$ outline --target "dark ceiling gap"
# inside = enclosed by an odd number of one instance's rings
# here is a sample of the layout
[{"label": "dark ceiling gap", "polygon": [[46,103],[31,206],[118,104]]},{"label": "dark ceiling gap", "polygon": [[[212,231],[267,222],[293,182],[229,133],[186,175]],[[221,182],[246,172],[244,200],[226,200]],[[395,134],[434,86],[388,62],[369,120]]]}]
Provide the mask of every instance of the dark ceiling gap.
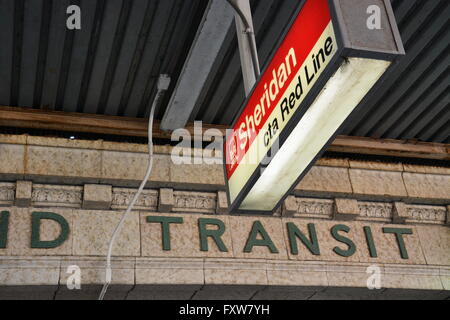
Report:
[{"label": "dark ceiling gap", "polygon": [[86,101],[88,91],[92,72],[96,54],[101,32],[105,9],[106,4],[106,0],[97,0],[94,19],[94,24],[93,24],[91,37],[89,42],[87,58],[85,63],[81,85],[80,91],[77,103],[77,112],[83,112]]},{"label": "dark ceiling gap", "polygon": [[37,71],[36,72],[35,85],[33,103],[33,108],[39,109],[41,107],[41,103],[43,92],[43,84],[45,73],[45,69],[47,61],[47,56],[49,40],[50,26],[52,16],[51,14],[52,12],[53,0],[42,1],[43,7],[42,12],[42,16],[40,32],[40,37],[38,53]]},{"label": "dark ceiling gap", "polygon": [[[60,70],[61,70],[59,77],[57,93],[55,103],[55,110],[59,111],[63,110],[64,103],[64,99],[68,77],[70,69],[70,64],[72,56],[74,41],[75,33],[78,30],[66,30],[65,35],[63,53]],[[72,0],[72,5],[81,6],[81,0]]]},{"label": "dark ceiling gap", "polygon": [[24,24],[24,0],[16,0],[14,3],[14,27],[13,56],[12,54],[13,59],[11,67],[11,79],[10,106],[17,106],[20,86],[21,65],[22,57],[23,34]]},{"label": "dark ceiling gap", "polygon": [[[380,128],[385,125],[388,118],[392,118],[403,102],[410,97],[410,95],[416,91],[422,90],[423,84],[423,78],[427,77],[434,72],[438,72],[442,69],[436,69],[435,66],[447,58],[446,52],[443,52],[435,58],[417,80],[410,84],[403,95],[396,97],[396,101],[391,109],[387,110],[383,117],[371,129],[368,134],[374,137],[386,137],[386,132],[381,133]],[[445,72],[441,72],[439,75],[435,75],[436,79],[429,84],[428,87],[423,89],[425,94],[441,79],[445,76]],[[399,78],[413,77],[415,63],[413,62]],[[417,61],[426,61],[421,59],[421,57],[427,55],[428,52],[424,51],[414,60]],[[391,128],[397,123],[401,115],[396,115],[398,119],[389,127]],[[415,110],[410,105],[408,109],[411,113]],[[419,98],[419,99],[423,97],[423,93]],[[386,100],[386,95],[382,100]],[[389,131],[388,127],[385,131]]]},{"label": "dark ceiling gap", "polygon": [[[448,108],[450,103],[449,98],[449,85],[438,97],[422,110],[422,112],[416,116],[413,122],[409,122],[406,127],[397,137],[405,137],[408,139],[415,137],[419,132],[425,128],[428,122],[435,117],[446,108]],[[427,119],[429,116],[431,119]]]},{"label": "dark ceiling gap", "polygon": [[132,6],[133,6],[134,0],[123,0],[119,19],[118,23],[116,27],[114,39],[111,52],[109,58],[104,80],[99,101],[97,107],[97,114],[103,114],[106,109],[109,95],[116,71],[117,63],[119,59],[121,50],[122,50],[124,37],[126,32]]},{"label": "dark ceiling gap", "polygon": [[124,116],[128,101],[132,91],[133,86],[135,82],[138,70],[142,60],[144,51],[148,38],[148,36],[152,27],[157,9],[157,3],[154,1],[148,1],[144,21],[141,27],[139,35],[139,39],[136,45],[130,68],[127,77],[124,88],[122,93],[118,111],[118,116]]}]

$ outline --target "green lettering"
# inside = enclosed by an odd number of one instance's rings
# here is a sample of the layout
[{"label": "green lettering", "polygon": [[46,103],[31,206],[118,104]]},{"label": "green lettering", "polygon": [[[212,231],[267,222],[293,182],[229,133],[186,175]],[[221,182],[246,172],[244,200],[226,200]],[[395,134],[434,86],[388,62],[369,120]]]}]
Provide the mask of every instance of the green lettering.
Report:
[{"label": "green lettering", "polygon": [[396,236],[397,243],[399,247],[400,253],[402,259],[409,259],[409,258],[406,247],[404,242],[403,235],[411,235],[413,234],[412,229],[392,228],[383,228],[383,233],[390,234],[395,234]]},{"label": "green lettering", "polygon": [[340,242],[347,244],[348,248],[347,250],[344,250],[338,247],[334,247],[333,251],[337,254],[344,257],[348,257],[352,256],[355,252],[356,250],[356,246],[353,241],[352,241],[348,238],[339,234],[338,232],[343,231],[347,234],[350,230],[349,226],[344,225],[336,225],[332,227],[331,232],[333,238]]},{"label": "green lettering", "polygon": [[[200,251],[209,251],[208,244],[208,237],[211,237],[215,242],[217,246],[221,252],[228,252],[228,250],[221,238],[221,237],[225,231],[225,226],[222,220],[215,219],[199,218],[198,221],[199,232],[200,244]],[[218,228],[215,230],[207,229],[206,226],[208,225],[213,225]]]},{"label": "green lettering", "polygon": [[0,248],[2,248],[2,249],[6,248],[8,236],[9,219],[10,213],[7,211],[4,211],[0,212]]},{"label": "green lettering", "polygon": [[[249,253],[253,250],[253,246],[265,246],[269,248],[271,253],[278,253],[278,251],[271,239],[262,225],[260,221],[255,221],[253,224],[249,237],[244,248],[244,252]],[[262,238],[263,239],[257,239],[258,234],[260,234]]]},{"label": "green lettering", "polygon": [[291,253],[294,255],[298,255],[298,247],[296,238],[299,238],[303,244],[307,247],[312,254],[316,255],[320,255],[319,243],[318,243],[316,231],[315,226],[313,223],[308,224],[308,228],[309,234],[310,239],[307,238],[297,227],[294,223],[291,222],[287,223],[288,236],[290,245]]},{"label": "green lettering", "polygon": [[183,222],[183,218],[179,217],[172,217],[152,216],[148,216],[146,219],[148,223],[159,223],[161,224],[162,232],[162,240],[163,250],[166,251],[170,251],[171,249],[170,236],[170,225],[171,223],[182,224]]},{"label": "green lettering", "polygon": [[373,238],[372,232],[370,227],[366,226],[365,225],[363,229],[365,234],[365,235],[369,251],[370,255],[370,257],[375,258],[377,258],[377,252]]},{"label": "green lettering", "polygon": [[[70,231],[69,225],[66,219],[60,215],[55,213],[45,212],[32,212],[32,219],[31,248],[38,248],[49,249],[58,247],[64,243],[67,239],[69,235]],[[51,220],[56,222],[60,225],[61,229],[59,236],[54,240],[48,241],[44,241],[40,240],[40,226],[43,219],[47,220]]]}]

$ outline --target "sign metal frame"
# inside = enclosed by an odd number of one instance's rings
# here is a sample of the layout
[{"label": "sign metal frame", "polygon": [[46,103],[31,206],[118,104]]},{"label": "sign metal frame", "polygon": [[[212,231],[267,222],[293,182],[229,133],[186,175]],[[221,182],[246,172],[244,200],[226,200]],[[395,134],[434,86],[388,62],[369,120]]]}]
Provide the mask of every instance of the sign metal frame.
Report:
[{"label": "sign metal frame", "polygon": [[[327,0],[336,41],[337,51],[331,59],[319,77],[298,107],[291,118],[275,140],[274,144],[279,146],[278,152],[297,124],[304,115],[333,74],[338,70],[347,57],[355,57],[393,61],[397,58],[405,53],[399,32],[398,31],[394,15],[389,0],[378,0],[384,3],[387,15],[397,50],[393,51],[374,51],[352,47],[348,38],[344,31],[345,27],[343,21],[342,12],[339,6],[339,0]],[[355,119],[358,114],[358,109],[362,105],[374,95],[374,88],[382,82],[383,76],[378,83],[372,88],[346,120],[341,125],[298,177],[295,182],[279,201],[271,211],[255,210],[243,210],[238,208],[261,175],[261,170],[269,165],[268,159],[274,156],[272,147],[267,151],[263,159],[256,167],[253,173],[237,195],[233,202],[231,202],[229,185],[226,166],[226,149],[229,133],[225,136],[223,150],[223,167],[226,186],[226,192],[230,212],[236,214],[262,214],[271,215],[282,203],[309,171],[316,161],[321,157],[328,147],[335,139],[347,122]],[[262,76],[267,72],[271,62],[276,55],[279,49],[307,1],[315,1],[313,0],[302,0],[300,4],[288,23],[288,27],[284,30],[282,35],[275,46],[278,49],[273,51],[259,78],[237,113],[232,123],[231,128],[235,126],[253,94]],[[261,163],[268,163],[266,166]],[[279,107],[278,103],[275,107]]]}]

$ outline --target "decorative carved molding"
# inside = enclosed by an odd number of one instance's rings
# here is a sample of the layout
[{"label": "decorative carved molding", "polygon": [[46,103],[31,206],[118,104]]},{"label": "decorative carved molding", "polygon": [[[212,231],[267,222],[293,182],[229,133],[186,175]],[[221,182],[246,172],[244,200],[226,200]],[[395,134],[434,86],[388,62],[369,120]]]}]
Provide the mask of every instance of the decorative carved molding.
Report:
[{"label": "decorative carved molding", "polygon": [[70,186],[48,185],[41,185],[37,184],[33,186],[31,201],[33,207],[50,207],[52,206],[59,207],[81,208],[83,187],[79,186]]},{"label": "decorative carved molding", "polygon": [[408,217],[406,219],[406,223],[416,223],[439,224],[446,224],[446,216],[447,212],[446,207],[442,206],[436,206],[414,205],[407,205],[407,213]]},{"label": "decorative carved molding", "polygon": [[[126,209],[137,191],[137,189],[123,188],[113,188],[113,192],[112,199],[111,209]],[[134,207],[135,210],[153,211],[157,211],[158,199],[158,190],[143,190]]]},{"label": "decorative carved molding", "polygon": [[294,206],[295,210],[293,216],[296,217],[310,218],[331,219],[333,214],[333,210],[334,200],[325,199],[305,198],[296,197]]},{"label": "decorative carved molding", "polygon": [[14,183],[0,183],[0,205],[11,205],[14,201],[16,184]]},{"label": "decorative carved molding", "polygon": [[[82,208],[83,187],[79,186],[33,184],[31,207],[57,207]],[[189,213],[198,213],[215,214],[217,209],[217,192],[175,191],[173,193],[173,205],[172,212]],[[290,204],[285,203],[283,210],[289,210],[289,216],[300,218],[333,219],[334,201],[329,199],[307,198],[291,196],[287,200]],[[410,204],[404,204],[405,208],[403,215],[403,223],[416,224],[430,224],[445,225],[447,221],[447,207],[441,206]],[[357,201],[360,213],[356,220],[391,223],[393,218],[394,204],[389,202]],[[135,206],[135,210],[158,212],[159,191],[151,189],[143,191]],[[111,210],[125,210],[129,204],[137,189],[129,188],[113,188]],[[10,206],[14,204],[16,183],[0,183],[0,206]],[[273,216],[281,216],[282,208],[276,211]]]},{"label": "decorative carved molding", "polygon": [[364,202],[357,202],[360,210],[360,214],[357,220],[367,220],[374,221],[391,222],[392,218],[393,204],[391,203],[375,202]]},{"label": "decorative carved molding", "polygon": [[174,191],[174,206],[172,210],[175,212],[182,212],[205,213],[209,213],[214,214],[216,210],[217,193],[196,192]]}]

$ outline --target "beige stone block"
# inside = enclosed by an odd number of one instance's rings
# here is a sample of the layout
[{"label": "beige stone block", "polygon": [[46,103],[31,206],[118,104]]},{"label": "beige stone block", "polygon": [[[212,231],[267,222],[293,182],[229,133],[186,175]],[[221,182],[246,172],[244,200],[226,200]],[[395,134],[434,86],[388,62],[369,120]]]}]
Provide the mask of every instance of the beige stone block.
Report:
[{"label": "beige stone block", "polygon": [[[289,260],[307,261],[326,261],[357,262],[364,260],[363,251],[367,250],[365,244],[364,235],[361,222],[349,222],[327,221],[291,219],[282,219],[284,237],[288,248]],[[288,236],[287,223],[294,223],[297,228],[309,239],[310,239],[308,228],[308,224],[314,223],[320,252],[320,255],[314,255],[297,237],[298,254],[293,254]],[[342,257],[332,250],[337,247],[343,250],[348,250],[348,246],[345,244],[333,238],[331,231],[335,225],[347,225],[350,229],[348,233],[343,232],[339,232],[339,234],[348,238],[356,245],[356,250],[350,257]]]},{"label": "beige stone block", "polygon": [[405,169],[403,169],[403,164],[401,163],[394,163],[369,161],[357,160],[349,160],[349,162],[350,168],[361,169],[375,170],[386,171],[397,171],[401,172]]},{"label": "beige stone block", "polygon": [[391,265],[385,265],[382,277],[382,285],[384,288],[395,289],[400,289],[404,290],[408,289],[433,290],[443,290],[444,288],[440,278],[440,273],[439,268],[425,267],[427,268],[414,267],[408,268]]},{"label": "beige stone block", "polygon": [[216,213],[220,215],[224,214],[228,214],[229,210],[228,205],[228,201],[226,192],[222,191],[218,191],[217,194],[217,200]]},{"label": "beige stone block", "polygon": [[393,223],[400,224],[404,224],[409,216],[408,213],[407,206],[405,203],[401,202],[395,202],[394,205],[393,212],[392,210],[393,216]]},{"label": "beige stone block", "polygon": [[[81,280],[81,289],[86,286],[93,285],[102,285],[105,281],[105,267],[106,259],[105,257],[99,258],[91,257],[93,258],[79,257],[66,257],[61,260],[59,283],[61,287],[66,287],[69,277],[73,275],[74,273],[73,269],[68,267],[74,266],[79,268]],[[111,262],[112,272],[112,278],[111,285],[127,285],[131,288],[135,283],[135,259],[114,258]]]},{"label": "beige stone block", "polygon": [[422,249],[426,259],[426,263],[430,265],[450,266],[450,228],[445,226],[416,226]]},{"label": "beige stone block", "polygon": [[137,258],[136,263],[136,285],[183,285],[204,284],[204,278],[203,259],[163,258]]},{"label": "beige stone block", "polygon": [[450,200],[450,175],[417,174],[415,173],[404,173],[403,177],[407,192],[409,197],[424,199],[435,199]]},{"label": "beige stone block", "polygon": [[312,262],[304,261],[306,262],[280,261],[268,261],[267,266],[267,270],[268,284],[271,286],[298,286],[303,288],[312,287],[324,287],[328,286],[328,282],[326,270],[326,264],[321,262]]},{"label": "beige stone block", "polygon": [[427,166],[411,164],[404,163],[403,165],[404,169],[405,172],[418,173],[431,174],[435,174],[450,175],[450,168],[446,167],[431,166]]},{"label": "beige stone block", "polygon": [[218,260],[210,259],[206,259],[204,264],[205,280],[205,285],[216,285],[220,284],[225,285],[267,285],[268,283],[267,279],[266,264],[264,260],[256,260],[222,259]]},{"label": "beige stone block", "polygon": [[350,178],[354,193],[362,195],[384,196],[393,197],[402,197],[407,196],[402,177],[402,173],[398,172],[392,172],[368,170],[356,169],[350,169]]},{"label": "beige stone block", "polygon": [[[107,211],[74,210],[73,214],[74,226],[73,230],[74,244],[73,255],[97,256],[102,256],[107,254],[109,243],[114,230],[125,212]],[[139,212],[131,212],[128,216],[119,234],[116,239],[113,249],[112,256],[140,256]]]},{"label": "beige stone block", "polygon": [[[56,210],[52,209],[26,208],[16,208],[15,207],[5,209],[10,212],[7,248],[0,250],[0,255],[5,255],[24,256],[28,255],[32,256],[39,255],[43,256],[64,255],[68,255],[72,254],[73,236],[73,218],[71,209],[60,209]],[[44,248],[31,248],[31,244],[32,212],[50,212],[55,213],[63,217],[67,222],[70,229],[68,237],[59,247],[46,249]],[[61,229],[60,224],[52,220],[42,219],[40,225],[40,241],[50,241],[54,240],[60,235]]]},{"label": "beige stone block", "polygon": [[112,200],[112,185],[84,184],[83,203],[83,209],[106,210],[110,209]]},{"label": "beige stone block", "polygon": [[[327,272],[328,283],[330,287],[338,287],[361,288],[367,288],[367,281],[372,273],[367,273],[367,269],[369,265],[363,264],[353,264],[346,263],[342,264],[329,264],[326,266]],[[382,265],[377,265],[380,269],[382,275],[384,268]],[[382,287],[384,285],[381,283]]]},{"label": "beige stone block", "polygon": [[[231,237],[232,235],[234,257],[240,258],[257,259],[266,259],[270,260],[281,259],[287,259],[287,250],[283,235],[283,227],[281,223],[281,219],[277,218],[249,217],[241,216],[230,216],[229,219],[232,231]],[[252,248],[251,252],[244,252],[248,240],[251,233],[252,227],[256,221],[260,222],[270,238],[278,252],[279,253],[272,253],[269,247],[256,245]],[[261,234],[257,234],[257,239],[260,240],[262,236]]]},{"label": "beige stone block", "polygon": [[170,182],[175,183],[185,184],[189,186],[202,185],[202,188],[207,189],[211,188],[223,187],[225,184],[223,166],[218,164],[185,164],[181,165],[173,163],[169,160],[171,164],[170,175]]},{"label": "beige stone block", "polygon": [[337,220],[354,220],[359,216],[360,212],[359,206],[358,205],[358,201],[353,199],[348,199],[336,198],[335,201],[334,214],[334,218]]},{"label": "beige stone block", "polygon": [[172,209],[174,205],[174,200],[173,189],[165,188],[161,188],[159,191],[158,211],[161,212],[170,212]]},{"label": "beige stone block", "polygon": [[30,181],[17,181],[16,184],[15,205],[18,207],[26,207],[30,206],[31,202],[32,192],[32,182]]},{"label": "beige stone block", "polygon": [[295,193],[304,192],[328,192],[335,193],[352,194],[352,188],[350,182],[347,168],[330,167],[320,166],[312,167],[310,171],[306,175],[295,189]]},{"label": "beige stone block", "polygon": [[[103,141],[101,147],[103,150],[114,151],[119,151],[128,152],[148,154],[148,144],[129,143],[117,142],[107,141]],[[154,145],[153,150],[154,154],[165,154],[170,155],[173,147],[169,145]]]},{"label": "beige stone block", "polygon": [[444,290],[449,291],[448,294],[450,297],[450,267],[441,267],[439,271],[440,276],[442,284],[444,288]]},{"label": "beige stone block", "polygon": [[28,146],[28,160],[25,168],[27,176],[41,176],[51,181],[56,179],[56,177],[64,177],[71,178],[71,181],[98,181],[101,173],[101,152],[96,150],[54,147],[36,146]]},{"label": "beige stone block", "polygon": [[29,285],[38,286],[57,286],[59,279],[59,267],[60,263],[58,260],[46,259],[41,259],[33,257],[15,258],[8,258],[0,257],[0,282],[2,286],[31,286]]},{"label": "beige stone block", "polygon": [[348,159],[338,158],[321,158],[314,164],[317,166],[339,167],[349,168],[349,161]]},{"label": "beige stone block", "polygon": [[285,200],[282,206],[282,216],[287,217],[291,217],[295,215],[298,211],[298,204],[295,196],[288,196]]},{"label": "beige stone block", "polygon": [[32,136],[27,136],[27,145],[32,146],[55,147],[69,148],[80,149],[89,149],[96,150],[100,150],[103,142],[102,140],[94,140],[72,139],[54,137]]},{"label": "beige stone block", "polygon": [[5,144],[0,144],[0,164],[1,162],[0,170],[0,174],[2,177],[7,179],[11,178],[22,178],[25,171],[24,163],[25,163],[25,145]]},{"label": "beige stone block", "polygon": [[[145,175],[148,164],[148,154],[144,153],[137,153],[113,151],[102,151],[102,159],[101,182],[104,183],[111,183],[126,186],[135,186],[139,185]],[[168,182],[170,175],[170,159],[168,156],[155,154],[153,157],[153,168],[149,179],[149,183]]]},{"label": "beige stone block", "polygon": [[[161,214],[145,213],[141,212],[140,216],[141,230],[142,256],[147,257],[178,257],[182,258],[191,257],[233,257],[233,247],[231,239],[231,234],[233,233],[233,229],[229,222],[229,216],[224,216],[188,215],[166,214]],[[198,218],[206,218],[217,219],[224,222],[225,230],[221,238],[228,252],[221,252],[219,248],[211,237],[207,237],[208,245],[208,251],[200,251],[200,242]],[[169,227],[170,231],[170,251],[163,250],[162,235],[162,227],[161,223],[151,223],[147,222],[147,216],[168,217],[181,217],[184,223],[171,223]],[[206,229],[217,230],[217,226],[209,225]]]},{"label": "beige stone block", "polygon": [[22,145],[26,144],[26,143],[28,136],[27,134],[20,135],[8,134],[0,134],[0,144],[15,144],[19,145],[22,144]]},{"label": "beige stone block", "polygon": [[[102,149],[104,150],[113,151],[120,151],[138,153],[143,153],[147,154],[148,152],[148,144],[127,143],[119,142],[107,141],[103,141],[102,145]],[[158,150],[161,146],[154,146],[154,153],[161,153],[156,151],[158,151]]]},{"label": "beige stone block", "polygon": [[450,226],[450,205],[447,206],[446,220],[446,224]]}]

